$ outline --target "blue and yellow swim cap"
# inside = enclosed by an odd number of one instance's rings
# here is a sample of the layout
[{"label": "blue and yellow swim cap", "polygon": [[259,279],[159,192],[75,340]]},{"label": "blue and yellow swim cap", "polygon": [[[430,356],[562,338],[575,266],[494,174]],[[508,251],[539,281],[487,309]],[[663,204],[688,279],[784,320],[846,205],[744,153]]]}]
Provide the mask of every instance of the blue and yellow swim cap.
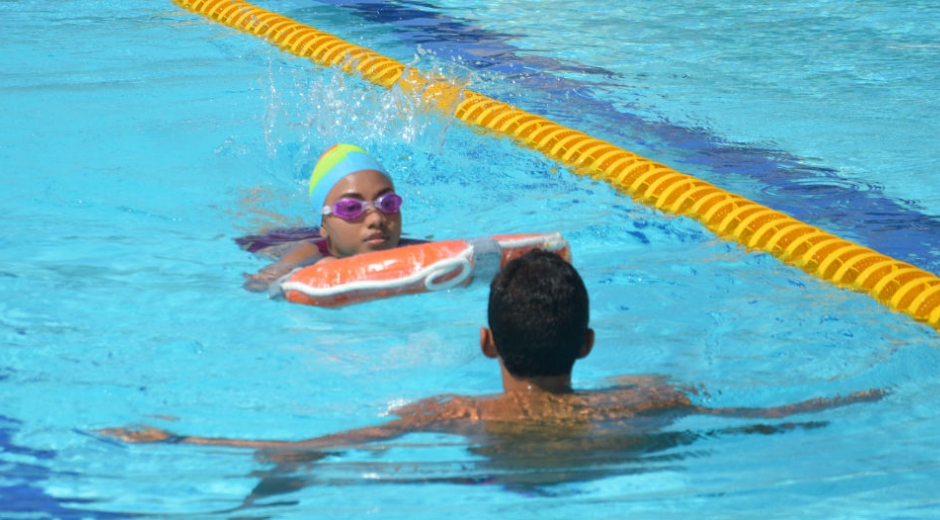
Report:
[{"label": "blue and yellow swim cap", "polygon": [[337,144],[326,150],[320,157],[317,162],[310,178],[310,195],[315,213],[318,219],[322,220],[320,213],[325,203],[327,195],[334,185],[347,175],[364,170],[373,170],[381,173],[391,180],[387,171],[376,160],[360,147],[348,144]]}]

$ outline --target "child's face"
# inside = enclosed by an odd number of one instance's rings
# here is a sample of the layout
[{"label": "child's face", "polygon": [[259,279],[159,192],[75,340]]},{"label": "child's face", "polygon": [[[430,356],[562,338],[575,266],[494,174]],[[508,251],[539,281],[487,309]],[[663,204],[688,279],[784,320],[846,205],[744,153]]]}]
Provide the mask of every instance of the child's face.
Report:
[{"label": "child's face", "polygon": [[[335,215],[324,215],[321,227],[321,235],[327,238],[331,254],[339,258],[372,251],[387,250],[398,246],[401,234],[401,211],[390,214],[386,214],[371,206],[365,213],[351,220],[345,220]],[[380,196],[394,191],[394,186],[386,176],[373,170],[363,170],[346,176],[333,186],[327,195],[325,203],[329,207],[342,198],[351,198],[371,202]]]}]

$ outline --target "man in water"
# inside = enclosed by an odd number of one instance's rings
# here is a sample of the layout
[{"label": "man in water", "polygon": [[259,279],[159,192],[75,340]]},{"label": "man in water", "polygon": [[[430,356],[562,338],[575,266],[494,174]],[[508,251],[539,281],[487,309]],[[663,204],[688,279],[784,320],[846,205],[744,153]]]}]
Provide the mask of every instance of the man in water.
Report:
[{"label": "man in water", "polygon": [[291,451],[342,447],[387,440],[417,432],[460,434],[495,447],[499,440],[526,439],[527,443],[557,442],[569,439],[624,438],[623,432],[643,433],[656,432],[683,416],[698,414],[751,418],[776,418],[880,399],[886,394],[883,390],[869,390],[842,397],[813,399],[789,405],[767,408],[710,408],[692,403],[689,394],[655,376],[622,377],[614,387],[580,392],[571,388],[571,372],[576,360],[588,356],[594,346],[594,332],[589,326],[588,294],[580,276],[574,268],[555,254],[535,250],[507,264],[492,281],[488,309],[488,326],[480,329],[480,345],[484,356],[498,361],[502,375],[503,393],[484,396],[440,395],[406,405],[392,411],[398,418],[381,424],[298,441],[246,440],[175,435],[155,428],[111,428],[98,432],[129,442],[168,442]]}]

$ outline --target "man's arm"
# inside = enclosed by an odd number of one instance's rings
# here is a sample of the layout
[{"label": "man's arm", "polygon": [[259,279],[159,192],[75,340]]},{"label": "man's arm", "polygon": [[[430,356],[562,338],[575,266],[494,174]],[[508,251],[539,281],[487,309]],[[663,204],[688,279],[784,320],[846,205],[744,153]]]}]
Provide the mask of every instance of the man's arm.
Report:
[{"label": "man's arm", "polygon": [[358,445],[397,438],[416,429],[405,419],[397,419],[378,426],[360,428],[298,441],[273,441],[249,440],[176,435],[167,431],[151,427],[129,428],[108,428],[95,431],[97,433],[129,443],[179,443],[259,449],[322,448]]},{"label": "man's arm", "polygon": [[816,398],[793,404],[776,407],[764,408],[733,407],[729,408],[711,408],[695,405],[693,413],[709,415],[746,418],[776,418],[805,413],[813,413],[832,408],[850,405],[855,403],[879,401],[888,393],[882,389],[874,389],[865,391],[852,393],[845,397],[839,396],[832,398]]},{"label": "man's arm", "polygon": [[202,437],[177,435],[161,429],[144,426],[99,429],[95,433],[132,443],[179,443],[261,449],[324,448],[351,446],[394,439],[413,432],[426,432],[447,429],[449,424],[444,414],[452,405],[455,399],[459,402],[459,396],[437,396],[408,404],[391,411],[397,418],[377,426],[365,427],[298,441],[268,441]]}]

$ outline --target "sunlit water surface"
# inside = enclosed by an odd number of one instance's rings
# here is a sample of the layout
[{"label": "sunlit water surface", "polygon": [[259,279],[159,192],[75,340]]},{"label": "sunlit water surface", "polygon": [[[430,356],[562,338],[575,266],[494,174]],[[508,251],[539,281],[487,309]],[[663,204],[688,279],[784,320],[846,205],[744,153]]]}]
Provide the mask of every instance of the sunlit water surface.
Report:
[{"label": "sunlit water surface", "polygon": [[[718,240],[694,221],[662,215],[505,140],[483,135],[417,105],[399,91],[386,91],[282,53],[264,42],[181,11],[169,2],[26,1],[0,3],[6,65],[0,73],[0,177],[0,290],[0,516],[13,518],[208,517],[337,518],[386,517],[776,517],[932,518],[940,511],[934,491],[940,457],[936,332],[861,295],[839,290],[763,255]],[[377,51],[609,141],[936,273],[939,196],[929,177],[936,165],[937,8],[928,3],[727,5],[705,2],[557,5],[553,2],[389,3],[270,1],[259,4]],[[267,229],[311,224],[304,183],[318,153],[338,141],[359,142],[393,170],[409,237],[432,239],[560,230],[567,238],[590,291],[597,348],[574,371],[575,386],[597,389],[621,374],[660,373],[700,389],[698,402],[714,406],[769,406],[877,387],[891,389],[887,399],[785,420],[761,421],[692,417],[658,431],[617,435],[600,447],[573,444],[548,456],[530,446],[470,445],[463,437],[421,434],[370,447],[311,454],[304,464],[275,464],[248,451],[176,445],[120,445],[88,433],[96,428],[144,423],[187,434],[255,439],[299,439],[382,422],[393,406],[440,393],[483,394],[500,390],[497,366],[477,352],[478,328],[485,323],[486,286],[363,304],[338,311],[293,305],[241,290],[242,275],[266,263],[236,247],[234,238]]]}]

